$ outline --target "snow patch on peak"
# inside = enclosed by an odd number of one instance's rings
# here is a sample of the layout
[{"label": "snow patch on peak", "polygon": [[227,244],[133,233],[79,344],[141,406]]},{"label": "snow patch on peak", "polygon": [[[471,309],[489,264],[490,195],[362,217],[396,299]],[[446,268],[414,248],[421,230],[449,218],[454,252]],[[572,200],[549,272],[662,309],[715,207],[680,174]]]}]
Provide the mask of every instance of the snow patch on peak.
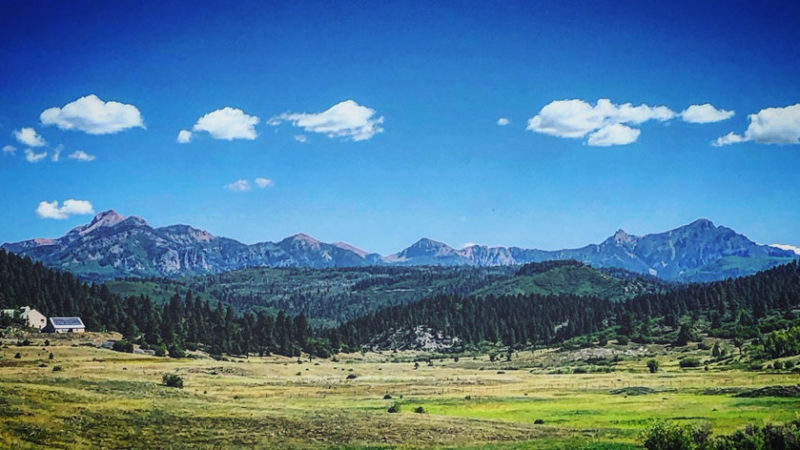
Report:
[{"label": "snow patch on peak", "polygon": [[795,246],[786,244],[770,244],[770,248],[771,247],[777,248],[783,250],[791,251],[798,255],[800,255],[800,247]]}]

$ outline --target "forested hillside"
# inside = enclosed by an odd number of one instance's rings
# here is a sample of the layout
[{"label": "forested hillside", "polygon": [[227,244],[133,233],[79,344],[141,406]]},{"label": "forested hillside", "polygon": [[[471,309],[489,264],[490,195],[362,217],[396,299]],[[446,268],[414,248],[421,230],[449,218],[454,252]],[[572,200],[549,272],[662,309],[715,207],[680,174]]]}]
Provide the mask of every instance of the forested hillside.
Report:
[{"label": "forested hillside", "polygon": [[800,304],[800,264],[794,262],[747,277],[705,284],[686,285],[664,292],[643,294],[622,302],[615,303],[594,297],[525,295],[482,298],[444,295],[412,304],[387,308],[347,323],[329,333],[332,340],[353,348],[381,341],[381,336],[400,330],[407,330],[420,326],[429,327],[468,345],[484,342],[500,342],[508,346],[520,346],[557,343],[573,337],[603,333],[606,338],[615,335],[621,340],[631,339],[645,343],[653,339],[654,329],[658,328],[663,339],[664,331],[670,332],[681,341],[701,328],[710,333],[728,337],[754,338],[783,324],[758,322],[771,314],[793,318],[792,308]]},{"label": "forested hillside", "polygon": [[173,296],[164,305],[156,305],[147,296],[132,296],[124,298],[111,293],[105,285],[87,284],[78,280],[68,273],[59,272],[45,267],[41,264],[0,249],[0,308],[16,308],[28,305],[48,316],[80,316],[89,331],[120,331],[127,339],[155,349],[159,354],[169,351],[170,355],[182,355],[184,350],[203,346],[211,353],[245,354],[251,352],[296,355],[302,350],[312,353],[327,354],[327,346],[319,346],[316,340],[310,338],[310,328],[304,315],[289,316],[280,311],[276,317],[263,313],[237,315],[231,306],[215,305],[189,292],[183,297]]}]

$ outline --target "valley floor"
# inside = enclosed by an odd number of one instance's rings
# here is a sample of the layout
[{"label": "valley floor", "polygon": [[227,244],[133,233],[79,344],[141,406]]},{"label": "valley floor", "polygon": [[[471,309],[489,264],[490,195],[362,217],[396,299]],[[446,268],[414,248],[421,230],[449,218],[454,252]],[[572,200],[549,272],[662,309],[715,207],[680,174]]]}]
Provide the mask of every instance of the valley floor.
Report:
[{"label": "valley floor", "polygon": [[[415,369],[411,354],[372,353],[339,356],[340,361],[265,357],[235,358],[225,361],[203,358],[172,359],[120,353],[85,345],[72,338],[53,339],[50,346],[43,347],[44,337],[36,337],[30,346],[5,345],[0,352],[0,448],[92,448],[377,447],[618,448],[639,446],[641,430],[655,418],[709,423],[715,433],[729,433],[750,423],[781,422],[795,419],[800,407],[800,398],[763,397],[751,398],[734,397],[735,392],[754,387],[798,384],[799,374],[712,369],[678,369],[676,356],[646,349],[661,361],[662,370],[655,374],[647,373],[643,356],[617,362],[613,372],[562,375],[529,368],[554,355],[549,351],[520,353],[512,362],[490,362],[487,357],[435,360],[432,367],[423,361]],[[161,385],[164,373],[181,375],[185,384],[182,390]],[[386,412],[393,404],[399,405],[399,414]],[[97,344],[103,337],[86,335]]]}]

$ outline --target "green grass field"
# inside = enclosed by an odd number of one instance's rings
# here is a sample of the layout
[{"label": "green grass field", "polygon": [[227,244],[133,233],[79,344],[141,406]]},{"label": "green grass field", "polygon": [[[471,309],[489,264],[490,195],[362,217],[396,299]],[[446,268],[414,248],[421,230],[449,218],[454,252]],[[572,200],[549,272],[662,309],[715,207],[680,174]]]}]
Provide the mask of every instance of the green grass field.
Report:
[{"label": "green grass field", "polygon": [[[414,369],[413,353],[340,355],[340,361],[323,360],[303,361],[281,357],[239,358],[223,361],[202,357],[179,360],[120,353],[79,344],[98,343],[109,336],[88,334],[77,340],[73,337],[52,338],[51,346],[43,348],[44,336],[33,337],[31,346],[6,345],[0,352],[0,448],[87,448],[374,447],[628,448],[637,447],[641,430],[655,418],[709,423],[715,433],[727,433],[751,423],[792,421],[800,409],[800,398],[742,398],[732,395],[741,390],[761,386],[798,384],[798,373],[746,372],[715,363],[708,369],[679,369],[676,356],[656,346],[614,363],[612,373],[555,374],[541,363],[570,356],[549,350],[516,354],[511,362],[490,362],[486,356],[441,359]],[[184,389],[162,386],[161,379],[164,373],[179,374],[184,380]],[[646,386],[654,391],[643,395],[613,394],[613,390]],[[643,361],[655,355],[661,362],[661,372],[649,374]],[[386,410],[396,402],[401,411],[393,415]],[[420,405],[426,412],[413,412]]]}]

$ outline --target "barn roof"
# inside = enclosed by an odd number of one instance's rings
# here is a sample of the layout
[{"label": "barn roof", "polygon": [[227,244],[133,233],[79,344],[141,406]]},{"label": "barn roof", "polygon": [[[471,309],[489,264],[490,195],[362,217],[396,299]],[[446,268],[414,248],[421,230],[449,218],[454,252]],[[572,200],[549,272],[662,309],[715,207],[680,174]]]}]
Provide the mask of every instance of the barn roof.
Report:
[{"label": "barn roof", "polygon": [[57,328],[76,328],[85,327],[82,321],[79,317],[52,317],[48,319],[52,325]]}]

